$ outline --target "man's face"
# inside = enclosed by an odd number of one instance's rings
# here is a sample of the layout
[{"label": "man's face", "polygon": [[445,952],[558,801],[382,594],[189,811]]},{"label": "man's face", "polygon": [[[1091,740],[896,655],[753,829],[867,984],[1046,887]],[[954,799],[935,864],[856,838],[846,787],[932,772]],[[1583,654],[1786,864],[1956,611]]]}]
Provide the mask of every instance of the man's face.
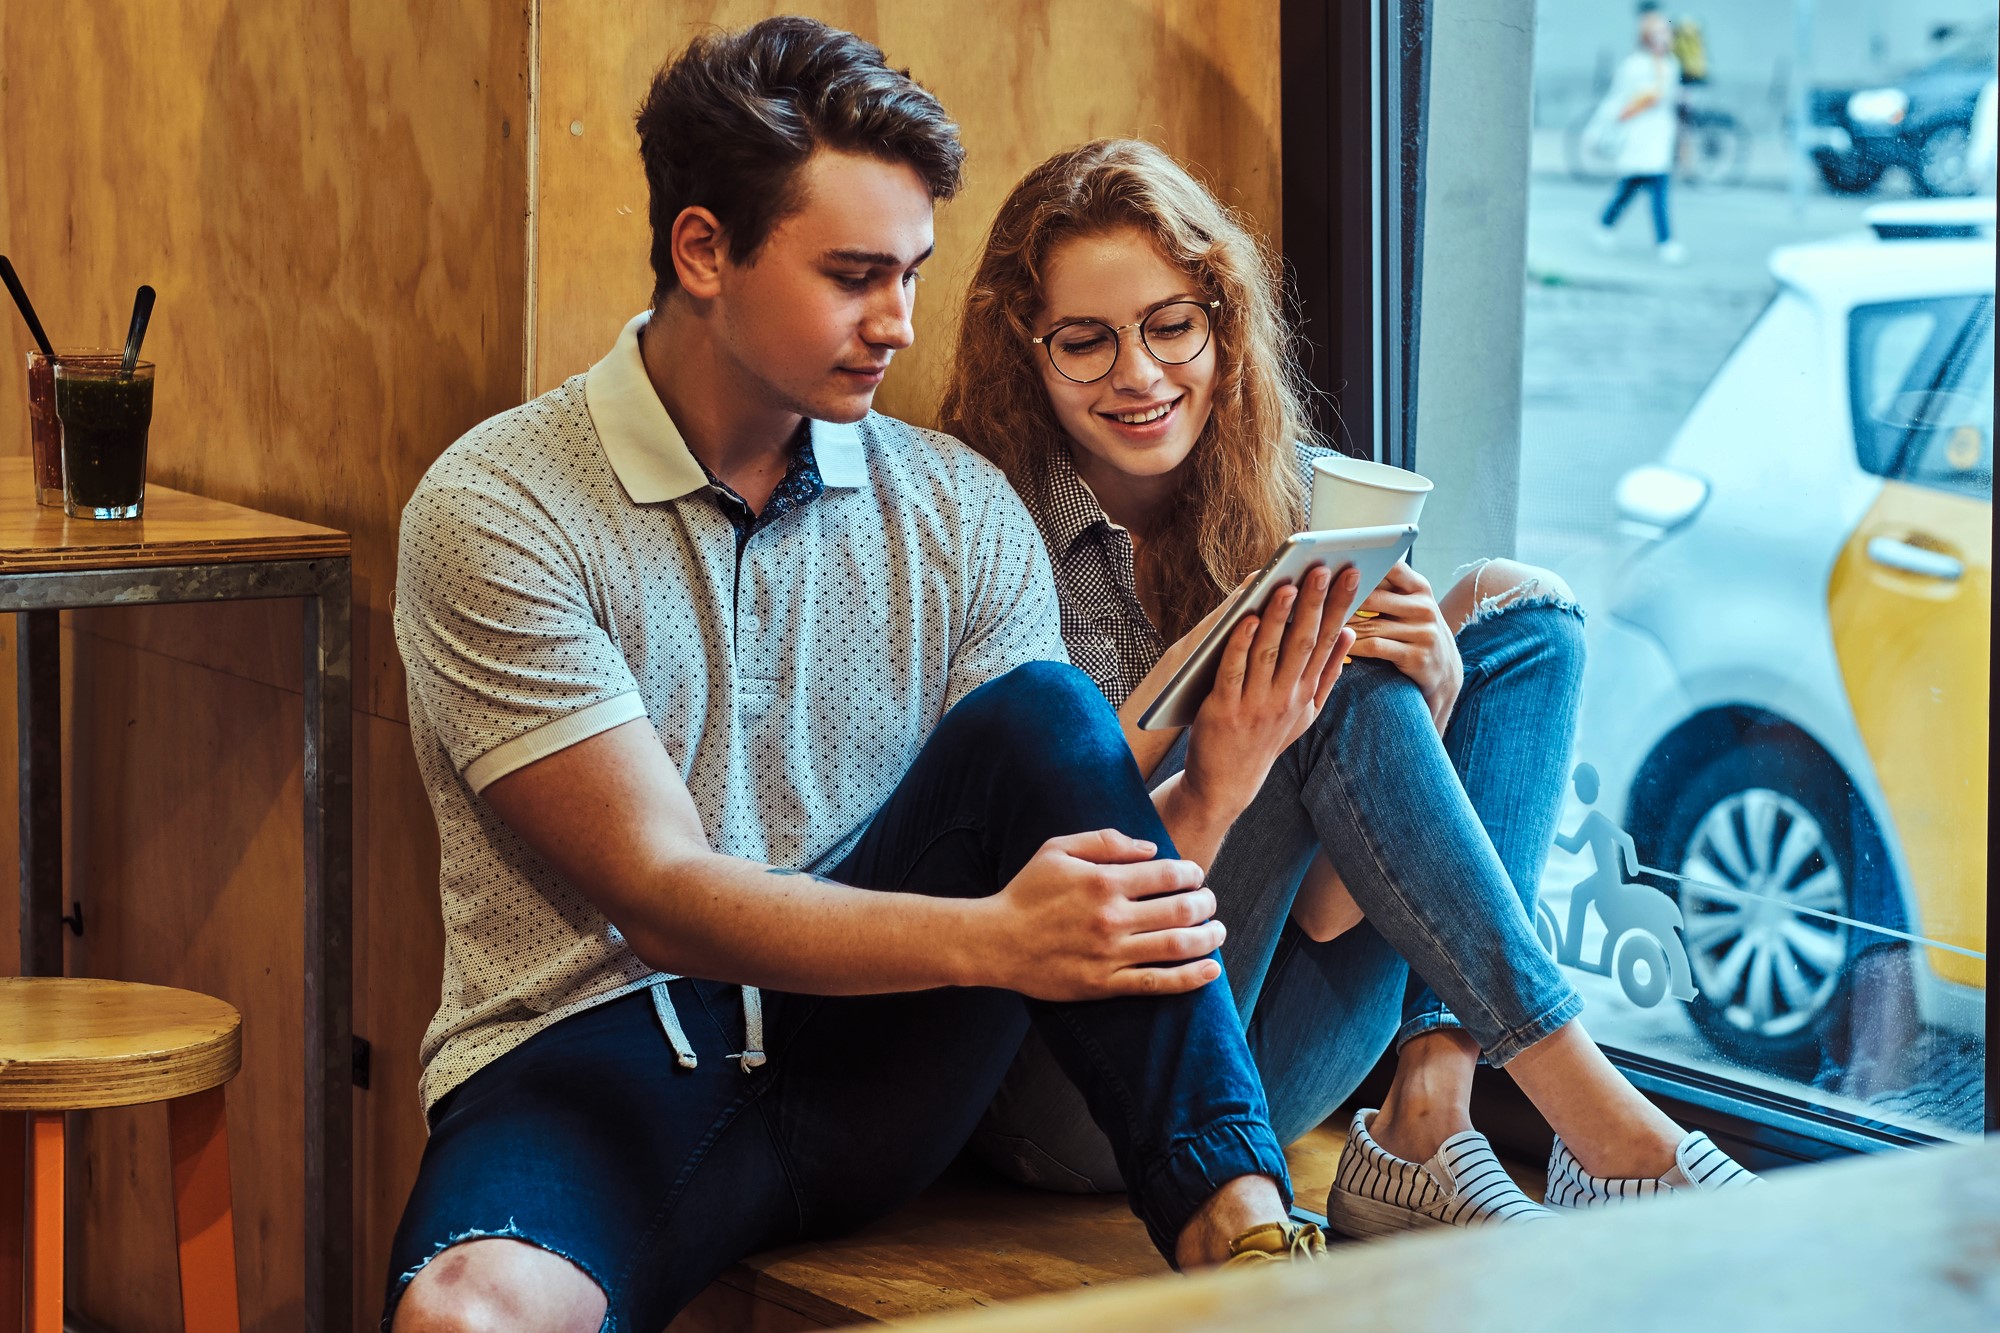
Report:
[{"label": "man's face", "polygon": [[776,224],[761,247],[742,264],[723,259],[717,315],[718,338],[749,379],[767,389],[771,406],[817,420],[853,423],[865,416],[893,355],[913,342],[912,314],[920,266],[933,250],[933,201],[921,176],[910,166],[869,156],[820,149],[801,169],[797,181],[803,206]]}]

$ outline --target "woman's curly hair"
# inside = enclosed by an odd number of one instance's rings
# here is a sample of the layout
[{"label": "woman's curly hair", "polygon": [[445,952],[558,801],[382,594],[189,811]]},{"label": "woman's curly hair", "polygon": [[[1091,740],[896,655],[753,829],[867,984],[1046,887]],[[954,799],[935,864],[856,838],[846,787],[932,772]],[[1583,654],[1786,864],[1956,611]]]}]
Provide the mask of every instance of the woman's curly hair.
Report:
[{"label": "woman's curly hair", "polygon": [[1107,138],[1058,154],[1025,175],[998,211],[968,293],[941,407],[941,426],[999,465],[1019,492],[1033,500],[1048,451],[1069,446],[1048,399],[1032,336],[1043,307],[1042,282],[1050,256],[1063,240],[1136,227],[1210,299],[1221,301],[1213,316],[1218,375],[1210,415],[1190,455],[1169,521],[1141,550],[1142,582],[1158,591],[1164,612],[1159,629],[1170,641],[1183,635],[1246,575],[1262,565],[1303,518],[1306,502],[1296,475],[1295,446],[1312,438],[1293,352],[1294,334],[1284,318],[1282,267],[1250,229],[1165,151],[1144,141]]}]

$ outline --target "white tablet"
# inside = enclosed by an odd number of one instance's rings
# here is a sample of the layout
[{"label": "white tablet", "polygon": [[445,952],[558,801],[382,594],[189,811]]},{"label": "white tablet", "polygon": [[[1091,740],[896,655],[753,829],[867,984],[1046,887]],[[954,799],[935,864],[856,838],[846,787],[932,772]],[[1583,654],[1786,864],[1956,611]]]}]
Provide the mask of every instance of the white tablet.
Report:
[{"label": "white tablet", "polygon": [[1138,721],[1145,731],[1190,726],[1212,687],[1223,650],[1231,633],[1252,608],[1262,608],[1281,584],[1298,581],[1315,565],[1326,564],[1336,575],[1351,565],[1359,572],[1355,606],[1374,591],[1395,564],[1408,553],[1419,531],[1414,524],[1305,532],[1292,535],[1224,613]]}]

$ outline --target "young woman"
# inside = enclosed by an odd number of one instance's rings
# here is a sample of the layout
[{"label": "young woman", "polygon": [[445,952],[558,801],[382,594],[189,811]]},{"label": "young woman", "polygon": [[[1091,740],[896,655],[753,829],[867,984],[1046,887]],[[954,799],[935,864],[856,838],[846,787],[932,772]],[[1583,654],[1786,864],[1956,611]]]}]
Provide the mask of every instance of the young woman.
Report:
[{"label": "young woman", "polygon": [[[1755,1181],[1702,1135],[1685,1133],[1626,1083],[1576,1022],[1582,1003],[1534,938],[1531,904],[1560,808],[1581,676],[1581,611],[1555,575],[1507,561],[1482,562],[1442,596],[1402,565],[1338,641],[1352,665],[1327,660],[1319,608],[1344,619],[1354,588],[1318,570],[1241,627],[1196,722],[1180,736],[1138,731],[1136,719],[1202,634],[1228,592],[1303,523],[1314,456],[1291,361],[1277,264],[1240,223],[1164,151],[1137,141],[1100,141],[1053,157],[1022,180],[998,213],[969,294],[943,406],[944,426],[998,463],[1018,489],[1048,542],[1070,655],[1120,708],[1130,745],[1181,854],[1205,865],[1228,936],[1221,955],[1282,1140],[1298,1138],[1346,1099],[1392,1040],[1399,1060],[1384,1106],[1357,1113],[1326,1211],[1347,1235],[1547,1216],[1512,1184],[1468,1119],[1471,1076],[1481,1055],[1510,1072],[1557,1132],[1547,1200],[1558,1206]],[[1119,1188],[1103,1139],[1050,1057],[1026,1047],[981,1130],[985,1154],[1016,1176],[1061,1189]]]},{"label": "young woman", "polygon": [[1615,244],[1614,229],[1626,207],[1641,190],[1649,193],[1657,252],[1663,263],[1683,263],[1686,250],[1672,237],[1669,215],[1669,184],[1678,144],[1681,67],[1673,52],[1672,25],[1656,4],[1646,3],[1639,6],[1637,48],[1623,59],[1605,96],[1585,127],[1585,138],[1613,155],[1620,179],[1600,218],[1594,237],[1600,249],[1611,250]]}]

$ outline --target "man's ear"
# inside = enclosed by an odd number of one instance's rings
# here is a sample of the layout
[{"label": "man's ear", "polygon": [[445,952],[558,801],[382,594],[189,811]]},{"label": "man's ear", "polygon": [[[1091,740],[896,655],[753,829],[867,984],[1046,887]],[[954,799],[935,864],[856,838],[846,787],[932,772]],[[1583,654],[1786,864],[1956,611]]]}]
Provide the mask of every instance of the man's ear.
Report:
[{"label": "man's ear", "polygon": [[711,299],[719,294],[721,271],[726,258],[726,237],[720,222],[710,210],[699,206],[689,206],[681,211],[674,221],[670,235],[670,248],[679,287],[695,299]]}]

